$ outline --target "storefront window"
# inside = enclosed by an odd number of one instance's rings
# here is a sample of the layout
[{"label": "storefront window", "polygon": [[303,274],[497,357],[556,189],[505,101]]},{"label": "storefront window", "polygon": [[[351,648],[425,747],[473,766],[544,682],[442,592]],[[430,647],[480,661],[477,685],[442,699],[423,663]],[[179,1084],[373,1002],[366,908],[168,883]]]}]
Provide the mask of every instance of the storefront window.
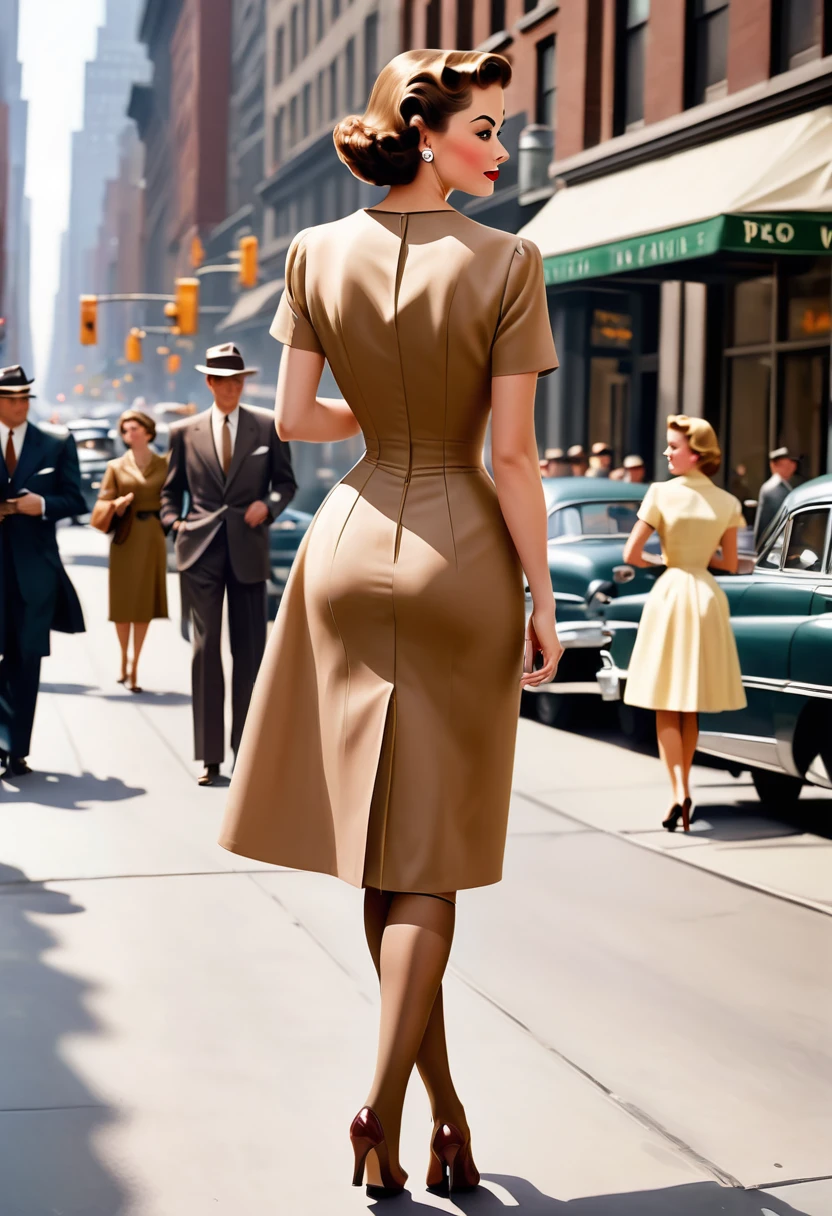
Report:
[{"label": "storefront window", "polygon": [[824,471],[821,466],[829,376],[829,354],[825,351],[785,354],[781,361],[782,387],[780,397],[781,406],[777,440],[777,445],[785,445],[801,455],[800,477],[805,479],[817,476]]},{"label": "storefront window", "polygon": [[828,258],[818,263],[807,272],[797,275],[784,275],[784,324],[785,332],[782,336],[789,340],[813,339],[827,336],[831,333],[830,312],[832,305],[832,281],[830,274],[832,263]]},{"label": "storefront window", "polygon": [[768,426],[771,373],[771,357],[765,355],[737,357],[730,361],[729,457],[731,466],[726,478],[729,488],[741,498],[756,497],[763,481],[767,476],[767,455],[770,448]]},{"label": "storefront window", "polygon": [[606,347],[620,349],[630,349],[633,337],[633,326],[632,317],[627,314],[598,309],[594,309],[592,315],[591,338],[591,345],[595,347]]},{"label": "storefront window", "polygon": [[612,447],[615,459],[620,460],[625,453],[629,415],[630,389],[629,359],[626,364],[618,358],[593,355],[590,362],[589,427],[590,443],[604,442]]},{"label": "storefront window", "polygon": [[747,280],[736,285],[733,294],[733,346],[755,345],[769,342],[771,338],[771,322],[774,294],[774,281],[772,276],[766,276],[757,279]]}]

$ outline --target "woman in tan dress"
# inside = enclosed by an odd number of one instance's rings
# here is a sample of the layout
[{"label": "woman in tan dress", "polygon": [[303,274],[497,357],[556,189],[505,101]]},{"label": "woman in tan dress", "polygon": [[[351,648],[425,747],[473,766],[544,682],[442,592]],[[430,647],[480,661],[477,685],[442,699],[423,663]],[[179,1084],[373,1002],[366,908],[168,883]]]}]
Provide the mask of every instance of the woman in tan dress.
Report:
[{"label": "woman in tan dress", "polygon": [[[560,654],[546,550],[546,516],[532,419],[536,379],[556,366],[539,251],[514,235],[480,226],[448,205],[451,189],[489,196],[506,154],[499,141],[509,64],[497,55],[413,50],[394,59],[379,75],[364,116],[348,118],[334,130],[338,155],[360,179],[392,187],[382,204],[299,234],[287,255],[286,286],[271,332],[283,345],[275,416],[281,438],[325,442],[364,433],[367,454],[324,501],[297,556],[258,678],[233,777],[220,843],[243,856],[334,875],[365,889],[365,932],[382,985],[378,1064],[366,1104],[352,1124],[356,1186],[365,1178],[374,1196],[400,1193],[406,1177],[397,1161],[402,1104],[414,1062],[427,1088],[435,1120],[428,1184],[478,1185],[464,1108],[450,1080],[440,987],[452,940],[456,890],[495,883],[501,876],[521,686],[550,680]],[[524,674],[522,565],[535,602]],[[345,400],[315,397],[326,357]],[[495,483],[486,474],[481,455],[490,412]],[[542,667],[532,670],[533,650],[542,652]]]},{"label": "woman in tan dress", "polygon": [[[129,512],[129,532],[124,542],[111,544],[109,562],[109,619],[115,623],[122,656],[120,682],[135,694],[143,691],[137,680],[138,662],[151,619],[167,618],[165,537],[160,521],[161,491],[167,474],[168,458],[155,453],[150,445],[157,432],[152,418],[140,411],[128,410],[119,419],[118,428],[128,450],[124,455],[108,463],[91,521],[94,526],[105,532],[109,530],[114,514],[123,518]],[[128,657],[131,629],[133,638],[132,663]]]},{"label": "woman in tan dress", "polygon": [[681,816],[684,830],[689,831],[691,804],[689,779],[698,737],[698,712],[712,713],[743,708],[746,703],[727,598],[707,568],[737,572],[737,529],[745,524],[737,498],[714,485],[710,477],[720,468],[721,454],[713,428],[703,419],[678,415],[669,417],[666,455],[673,481],[652,484],[641,505],[638,520],[624,550],[624,561],[637,566],[648,566],[642,550],[654,529],[659,533],[666,571],[653,587],[645,605],[629,667],[625,696],[628,704],[656,710],[658,746],[670,777],[673,804],[662,826],[673,832]]}]

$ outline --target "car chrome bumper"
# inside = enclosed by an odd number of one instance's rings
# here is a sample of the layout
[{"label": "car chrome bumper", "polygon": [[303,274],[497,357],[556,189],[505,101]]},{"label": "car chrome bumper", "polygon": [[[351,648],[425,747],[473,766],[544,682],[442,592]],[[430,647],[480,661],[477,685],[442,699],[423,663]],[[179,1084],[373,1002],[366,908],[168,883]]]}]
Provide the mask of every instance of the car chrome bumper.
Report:
[{"label": "car chrome bumper", "polygon": [[610,632],[600,620],[569,622],[557,625],[558,637],[564,649],[596,649],[600,650],[610,642],[611,638]]},{"label": "car chrome bumper", "polygon": [[606,650],[601,650],[600,657],[603,665],[597,673],[596,678],[603,701],[619,701],[622,697],[622,686],[626,678],[626,674],[614,664],[610,652]]}]

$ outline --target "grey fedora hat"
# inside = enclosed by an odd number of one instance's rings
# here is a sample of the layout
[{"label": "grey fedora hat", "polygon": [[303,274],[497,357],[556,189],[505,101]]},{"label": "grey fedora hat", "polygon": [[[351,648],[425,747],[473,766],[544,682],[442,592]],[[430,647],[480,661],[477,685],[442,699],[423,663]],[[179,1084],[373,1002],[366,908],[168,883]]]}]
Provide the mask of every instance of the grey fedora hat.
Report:
[{"label": "grey fedora hat", "polygon": [[207,375],[225,377],[237,375],[252,375],[258,373],[260,368],[246,367],[241,352],[233,343],[226,343],[208,349],[206,353],[206,363],[202,365],[196,365],[196,370]]}]

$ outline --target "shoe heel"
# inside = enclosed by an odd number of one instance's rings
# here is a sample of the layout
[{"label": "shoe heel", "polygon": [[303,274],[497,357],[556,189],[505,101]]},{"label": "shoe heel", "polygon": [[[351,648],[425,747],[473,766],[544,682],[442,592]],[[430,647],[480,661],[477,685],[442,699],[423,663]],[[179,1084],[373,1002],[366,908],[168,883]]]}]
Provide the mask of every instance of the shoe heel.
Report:
[{"label": "shoe heel", "polygon": [[354,1139],[352,1143],[355,1158],[352,1185],[359,1188],[363,1182],[366,1159],[370,1151],[375,1146],[370,1140],[358,1140]]},{"label": "shoe heel", "polygon": [[457,1173],[456,1168],[457,1160],[461,1146],[455,1144],[451,1144],[446,1147],[444,1154],[444,1164],[447,1170],[449,1193],[453,1193],[462,1182],[461,1178],[457,1179]]}]

